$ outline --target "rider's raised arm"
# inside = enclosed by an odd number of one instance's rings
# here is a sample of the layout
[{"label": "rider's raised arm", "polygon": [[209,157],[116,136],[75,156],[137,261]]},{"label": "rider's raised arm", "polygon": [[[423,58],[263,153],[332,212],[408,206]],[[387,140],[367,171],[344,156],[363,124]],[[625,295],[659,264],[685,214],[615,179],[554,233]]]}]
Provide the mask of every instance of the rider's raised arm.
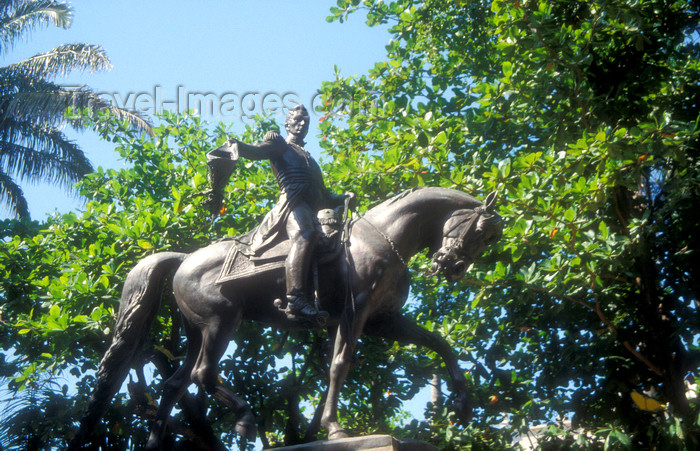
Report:
[{"label": "rider's raised arm", "polygon": [[239,156],[252,160],[256,160],[273,159],[280,155],[280,153],[284,151],[285,141],[277,132],[271,131],[265,134],[265,136],[262,142],[258,144],[247,144],[235,139],[230,140],[232,150]]}]

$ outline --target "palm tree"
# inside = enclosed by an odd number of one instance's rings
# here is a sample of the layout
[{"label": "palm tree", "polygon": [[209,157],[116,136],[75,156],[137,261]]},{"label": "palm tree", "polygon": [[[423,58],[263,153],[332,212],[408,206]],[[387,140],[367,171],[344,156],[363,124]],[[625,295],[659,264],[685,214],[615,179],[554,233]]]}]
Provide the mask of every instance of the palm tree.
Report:
[{"label": "palm tree", "polygon": [[[50,379],[45,379],[32,384],[22,391],[15,391],[9,388],[3,388],[0,392],[2,399],[0,400],[3,416],[0,420],[0,450],[26,450],[59,449],[65,446],[70,437],[74,418],[79,418],[82,412],[82,406],[76,404],[72,398],[67,395],[67,386],[62,387]],[[0,379],[0,383],[6,387],[7,379]]]},{"label": "palm tree", "polygon": [[[88,70],[92,72],[111,69],[111,65],[105,53],[99,46],[84,44],[68,44],[8,66],[0,67],[0,203],[4,203],[12,214],[20,218],[29,216],[28,204],[16,180],[35,182],[44,181],[70,189],[72,185],[92,170],[92,166],[81,149],[61,132],[60,128],[67,124],[78,129],[86,128],[86,123],[77,115],[68,118],[65,111],[105,111],[139,129],[152,133],[150,125],[139,115],[113,106],[88,88],[69,89],[53,82],[54,78],[76,70]],[[6,55],[15,41],[35,28],[50,25],[66,28],[71,24],[72,10],[69,5],[52,0],[0,0],[0,56]]]}]

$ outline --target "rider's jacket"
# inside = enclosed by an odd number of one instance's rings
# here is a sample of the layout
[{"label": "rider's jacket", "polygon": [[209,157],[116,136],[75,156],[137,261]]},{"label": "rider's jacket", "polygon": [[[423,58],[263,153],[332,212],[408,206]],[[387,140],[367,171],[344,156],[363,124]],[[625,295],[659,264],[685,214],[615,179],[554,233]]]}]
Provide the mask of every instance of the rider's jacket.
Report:
[{"label": "rider's jacket", "polygon": [[313,210],[317,211],[323,208],[331,208],[342,202],[344,196],[331,194],[325,187],[321,170],[317,163],[303,147],[295,144],[286,142],[277,132],[271,131],[266,134],[262,143],[255,145],[250,145],[238,142],[236,147],[239,155],[249,159],[268,159],[278,182],[281,196],[285,197],[289,207],[293,209],[301,202],[306,202]]}]

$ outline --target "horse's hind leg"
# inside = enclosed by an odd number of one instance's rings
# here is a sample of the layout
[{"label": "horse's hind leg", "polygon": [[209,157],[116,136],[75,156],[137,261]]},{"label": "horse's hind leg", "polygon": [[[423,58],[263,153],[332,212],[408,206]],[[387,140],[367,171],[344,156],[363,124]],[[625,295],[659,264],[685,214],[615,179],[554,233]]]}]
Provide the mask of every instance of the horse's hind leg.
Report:
[{"label": "horse's hind leg", "polygon": [[365,333],[372,335],[379,336],[405,344],[414,344],[426,347],[436,352],[443,358],[452,383],[452,389],[456,396],[454,407],[460,418],[466,421],[471,418],[472,410],[470,397],[466,379],[455,355],[452,349],[445,339],[438,335],[429,331],[400,314],[387,317],[376,318],[366,324]]},{"label": "horse's hind leg", "polygon": [[156,418],[152,426],[147,444],[146,445],[146,450],[156,450],[160,448],[166,431],[167,422],[170,416],[170,412],[174,406],[180,399],[191,382],[190,375],[195,363],[201,342],[201,335],[199,331],[195,330],[185,322],[185,326],[187,334],[187,350],[186,357],[183,363],[165,383],[160,403],[156,414]]},{"label": "horse's hind leg", "polygon": [[197,362],[192,373],[192,380],[207,392],[228,407],[234,414],[237,420],[235,428],[236,432],[248,440],[253,441],[256,436],[256,429],[255,419],[247,402],[230,392],[220,381],[218,371],[218,363],[227,348],[232,331],[237,327],[228,325],[216,325],[210,324],[202,331],[203,335],[202,345]]}]

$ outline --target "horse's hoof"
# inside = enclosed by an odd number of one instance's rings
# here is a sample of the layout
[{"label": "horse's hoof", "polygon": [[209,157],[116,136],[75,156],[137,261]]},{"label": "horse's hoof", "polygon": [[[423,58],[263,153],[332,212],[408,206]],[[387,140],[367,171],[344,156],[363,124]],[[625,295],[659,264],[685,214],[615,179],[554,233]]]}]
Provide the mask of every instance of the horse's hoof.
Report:
[{"label": "horse's hoof", "polygon": [[158,441],[154,439],[151,438],[150,437],[145,446],[145,451],[157,451],[160,447]]},{"label": "horse's hoof", "polygon": [[337,428],[333,428],[328,434],[328,439],[331,440],[335,440],[339,439],[348,438],[349,436],[345,430],[339,426]]},{"label": "horse's hoof", "polygon": [[335,440],[342,439],[350,437],[349,436],[344,430],[340,430],[328,435],[328,439],[331,440]]},{"label": "horse's hoof", "polygon": [[242,437],[246,440],[252,442],[256,440],[257,432],[257,427],[252,416],[253,415],[246,414],[243,418],[236,423],[235,427],[235,431]]}]

